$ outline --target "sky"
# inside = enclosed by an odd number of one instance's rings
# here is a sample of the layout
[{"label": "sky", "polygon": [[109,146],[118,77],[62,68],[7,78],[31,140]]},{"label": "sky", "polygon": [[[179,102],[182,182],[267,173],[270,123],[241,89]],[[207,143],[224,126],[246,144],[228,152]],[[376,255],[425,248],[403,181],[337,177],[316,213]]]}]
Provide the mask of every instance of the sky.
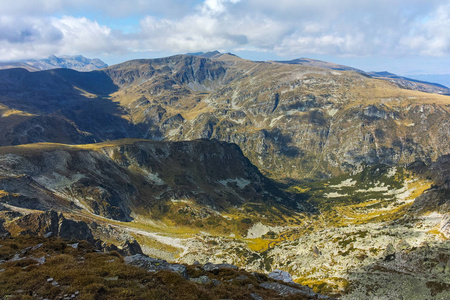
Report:
[{"label": "sky", "polygon": [[137,58],[156,58],[182,53],[218,50],[222,52],[231,52],[243,58],[254,60],[286,60],[304,57],[314,58],[355,67],[367,71],[389,71],[399,74],[450,74],[450,0],[126,0],[0,0],[0,61],[9,61],[44,58],[50,55],[83,55],[90,58],[100,58],[109,65]]}]

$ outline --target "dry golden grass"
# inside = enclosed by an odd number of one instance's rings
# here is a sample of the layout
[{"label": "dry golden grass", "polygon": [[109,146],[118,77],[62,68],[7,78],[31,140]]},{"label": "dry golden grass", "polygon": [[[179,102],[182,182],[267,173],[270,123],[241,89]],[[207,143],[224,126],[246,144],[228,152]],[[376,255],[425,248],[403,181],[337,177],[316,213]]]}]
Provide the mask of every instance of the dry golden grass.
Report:
[{"label": "dry golden grass", "polygon": [[[0,259],[7,261],[2,264],[2,272],[0,278],[0,298],[5,299],[32,299],[39,298],[60,299],[74,295],[76,299],[223,299],[227,298],[240,299],[253,299],[250,293],[256,293],[265,299],[305,299],[299,296],[285,297],[278,296],[276,292],[259,287],[259,283],[270,280],[263,274],[256,276],[242,270],[223,269],[212,272],[207,272],[195,266],[187,266],[187,272],[190,277],[208,276],[212,280],[217,280],[221,282],[218,286],[211,282],[207,284],[198,284],[185,279],[177,273],[165,271],[153,273],[137,267],[126,265],[118,252],[98,253],[88,242],[80,241],[77,249],[72,248],[67,241],[21,236],[0,240]],[[37,264],[36,258],[46,257],[46,261],[42,264]],[[11,260],[18,253],[20,260]],[[236,278],[240,276],[247,276],[240,279]]]},{"label": "dry golden grass", "polygon": [[[43,151],[66,150],[66,151],[89,150],[98,151],[105,148],[111,147],[115,147],[127,145],[139,142],[144,142],[149,140],[143,139],[135,139],[127,138],[129,139],[124,139],[91,144],[77,145],[73,145],[54,143],[37,143],[27,144],[15,146],[8,146],[0,147],[0,155],[4,155],[9,153],[26,155],[30,155],[42,152]],[[151,141],[155,143],[158,143],[158,141]]]}]

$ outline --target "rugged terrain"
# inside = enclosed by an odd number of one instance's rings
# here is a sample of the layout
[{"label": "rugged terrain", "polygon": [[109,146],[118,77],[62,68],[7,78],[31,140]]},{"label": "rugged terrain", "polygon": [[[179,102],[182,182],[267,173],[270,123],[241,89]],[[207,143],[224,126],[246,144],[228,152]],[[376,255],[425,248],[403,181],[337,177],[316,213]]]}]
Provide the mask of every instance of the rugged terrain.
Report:
[{"label": "rugged terrain", "polygon": [[[3,203],[25,208],[42,210],[54,208],[63,211],[83,211],[111,219],[125,221],[146,217],[153,219],[167,217],[174,222],[190,222],[192,214],[198,213],[205,224],[200,222],[202,226],[220,224],[222,217],[220,212],[229,211],[238,207],[256,205],[261,206],[260,213],[265,214],[265,208],[270,210],[274,205],[288,213],[290,209],[305,211],[301,200],[296,200],[294,196],[282,191],[271,181],[263,176],[256,167],[252,165],[237,146],[214,140],[203,140],[180,142],[169,142],[142,140],[120,140],[118,141],[76,146],[46,143],[9,147],[0,147],[0,188]],[[195,206],[208,207],[197,212]],[[166,216],[174,211],[178,214],[175,216]]]},{"label": "rugged terrain", "polygon": [[[134,60],[93,72],[82,73],[66,69],[33,72],[17,69],[0,71],[0,196],[5,226],[15,234],[22,232],[45,234],[38,226],[27,226],[29,220],[42,220],[22,215],[54,209],[64,212],[67,220],[86,225],[102,250],[137,251],[136,242],[144,254],[176,263],[232,264],[252,272],[289,271],[297,283],[310,286],[314,291],[350,299],[374,298],[447,299],[450,293],[449,236],[449,140],[450,136],[449,97],[417,90],[438,91],[425,83],[414,85],[386,77],[376,78],[353,69],[322,62],[299,60],[292,62],[251,62],[232,55],[214,52],[147,60]],[[57,224],[68,222],[57,216]],[[57,233],[66,231],[57,226]]]},{"label": "rugged terrain", "polygon": [[249,159],[266,174],[275,179],[297,180],[307,178],[325,178],[354,170],[363,164],[404,164],[420,160],[428,163],[449,152],[449,125],[448,96],[403,89],[388,81],[374,78],[352,71],[341,71],[303,65],[248,61],[229,54],[215,54],[210,58],[182,55],[159,59],[130,61],[98,71],[83,73],[67,70],[57,70],[29,73],[24,70],[5,70],[0,72],[0,100],[2,112],[0,138],[1,146],[37,142],[88,143],[129,137],[176,140],[190,140],[200,138],[213,138],[238,144]]},{"label": "rugged terrain", "polygon": [[[36,144],[0,148],[1,168],[1,199],[5,213],[5,227],[15,234],[21,232],[43,235],[47,232],[66,233],[70,226],[57,228],[29,225],[34,218],[21,217],[22,214],[53,208],[65,211],[68,217],[84,223],[92,235],[81,232],[79,238],[88,240],[101,239],[117,246],[102,245],[103,249],[128,249],[136,240],[143,252],[151,256],[179,263],[229,263],[254,272],[270,272],[276,269],[288,271],[296,282],[313,288],[317,292],[352,299],[381,296],[392,298],[403,296],[444,300],[450,292],[449,278],[448,207],[448,157],[442,157],[434,164],[415,163],[406,168],[381,165],[363,167],[359,170],[330,179],[285,186],[286,192],[279,189],[283,187],[267,179],[244,157],[237,146],[213,140],[202,140],[187,142],[160,142],[141,140],[123,140],[114,142],[86,145]],[[63,219],[54,224],[65,224]],[[409,294],[414,284],[414,294]]]},{"label": "rugged terrain", "polygon": [[[0,296],[4,299],[166,299],[220,299],[232,297],[243,299],[331,299],[325,296],[314,293],[310,288],[294,283],[288,273],[278,270],[269,274],[251,273],[229,264],[204,264],[188,265],[174,264],[140,254],[123,253],[120,249],[104,249],[102,253],[92,242],[92,235],[84,222],[77,222],[76,226],[60,226],[61,230],[57,236],[54,231],[58,225],[56,212],[52,211],[50,213],[30,214],[18,219],[15,223],[30,227],[40,227],[41,232],[23,231],[11,237],[0,223],[1,236],[0,241]],[[63,224],[71,221],[66,219],[60,213],[59,218],[63,218]],[[80,234],[91,234],[91,240]]]}]

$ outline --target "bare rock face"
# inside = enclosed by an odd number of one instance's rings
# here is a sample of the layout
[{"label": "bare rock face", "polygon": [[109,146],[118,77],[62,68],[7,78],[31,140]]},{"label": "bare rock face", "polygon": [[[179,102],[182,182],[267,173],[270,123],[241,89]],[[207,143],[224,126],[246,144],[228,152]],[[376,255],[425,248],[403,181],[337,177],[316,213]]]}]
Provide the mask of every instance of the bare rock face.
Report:
[{"label": "bare rock face", "polygon": [[9,236],[10,236],[10,232],[4,228],[3,223],[4,222],[0,222],[0,238],[5,238]]},{"label": "bare rock face", "polygon": [[139,244],[136,240],[132,239],[133,240],[127,240],[119,245],[116,245],[111,243],[103,242],[99,239],[96,243],[97,248],[105,252],[116,251],[120,254],[124,256],[130,256],[138,254],[143,254],[142,250]]}]

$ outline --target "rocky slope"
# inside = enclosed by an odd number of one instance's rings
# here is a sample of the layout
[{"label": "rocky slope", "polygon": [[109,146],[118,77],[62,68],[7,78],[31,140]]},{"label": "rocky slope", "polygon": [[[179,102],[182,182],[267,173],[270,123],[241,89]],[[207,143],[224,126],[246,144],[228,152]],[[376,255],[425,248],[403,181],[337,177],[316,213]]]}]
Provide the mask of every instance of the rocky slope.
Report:
[{"label": "rocky slope", "polygon": [[[277,179],[323,178],[354,170],[363,164],[403,164],[421,160],[428,163],[449,151],[449,97],[403,89],[384,80],[370,78],[357,72],[303,65],[267,62],[251,62],[229,54],[215,53],[206,57],[181,55],[153,60],[134,60],[89,73],[79,73],[68,70],[59,70],[31,73],[22,70],[7,70],[0,72],[0,100],[3,112],[0,122],[8,125],[0,128],[0,144],[4,145],[43,141],[71,143],[82,143],[130,137],[176,140],[213,138],[238,144],[249,159],[264,172]],[[58,132],[50,124],[60,124]]]},{"label": "rocky slope", "polygon": [[[21,146],[0,148],[0,186],[2,203],[30,209],[58,209],[63,211],[80,210],[116,220],[128,221],[140,216],[150,216],[154,219],[163,217],[170,212],[177,214],[171,218],[189,221],[191,214],[198,214],[205,220],[220,222],[220,212],[252,203],[270,206],[274,205],[303,210],[302,203],[278,189],[276,185],[262,175],[255,166],[248,161],[237,146],[214,140],[200,140],[188,142],[162,142],[143,140],[124,140],[109,143],[75,146],[69,146],[58,144],[33,144]],[[196,205],[202,207],[200,211],[195,210]]]},{"label": "rocky slope", "polygon": [[56,57],[55,55],[51,55],[51,56],[45,59],[35,60],[31,60],[15,62],[6,62],[0,63],[0,69],[23,68],[29,71],[36,71],[53,69],[60,68],[66,68],[84,72],[87,71],[91,71],[107,67],[108,65],[99,59],[90,59],[80,55],[74,56],[67,56]]},{"label": "rocky slope", "polygon": [[[135,116],[134,122],[139,123],[151,118],[164,138],[172,139],[215,138],[238,144],[255,165],[275,177],[297,178],[329,176],[356,169],[358,165],[382,163],[394,165],[400,163],[410,163],[418,159],[430,162],[448,151],[447,143],[449,136],[447,97],[402,90],[384,81],[368,78],[355,72],[329,70],[308,66],[249,62],[230,55],[215,55],[212,61],[199,57],[192,59],[191,66],[199,66],[196,72],[193,81],[180,81],[177,69],[162,78],[148,73],[122,87],[112,97]],[[107,70],[129,70],[128,63],[111,67]],[[170,58],[174,65],[188,60],[183,56]],[[210,74],[211,70],[218,70],[227,69],[222,77]],[[143,68],[154,61],[140,62]],[[153,89],[161,86],[166,87],[160,91]],[[196,80],[209,77],[208,81]],[[207,67],[206,62],[215,66]]]},{"label": "rocky slope", "polygon": [[312,292],[309,288],[287,280],[286,276],[280,278],[280,273],[273,274],[249,273],[232,265],[222,264],[188,265],[172,264],[140,254],[123,256],[115,251],[100,252],[85,240],[47,238],[24,235],[0,239],[0,298],[5,299],[152,299],[222,299],[226,298],[253,299],[332,299]]},{"label": "rocky slope", "polygon": [[[449,294],[448,261],[448,160],[450,132],[449,97],[402,89],[390,82],[365,76],[357,72],[294,64],[250,62],[228,54],[212,53],[193,56],[183,55],[153,60],[136,60],[88,73],[60,70],[31,73],[24,70],[0,71],[0,144],[6,145],[45,141],[78,144],[128,137],[144,137],[177,141],[120,140],[88,145],[36,144],[0,148],[0,198],[9,215],[52,208],[68,213],[87,224],[95,237],[122,244],[121,236],[134,238],[141,244],[143,253],[180,263],[229,263],[254,271],[272,271],[277,268],[290,272],[297,282],[331,295],[345,295],[350,299],[415,297],[430,299],[447,299]],[[273,178],[285,180],[285,191],[261,174],[258,168]],[[412,285],[418,288],[412,296]]]}]

